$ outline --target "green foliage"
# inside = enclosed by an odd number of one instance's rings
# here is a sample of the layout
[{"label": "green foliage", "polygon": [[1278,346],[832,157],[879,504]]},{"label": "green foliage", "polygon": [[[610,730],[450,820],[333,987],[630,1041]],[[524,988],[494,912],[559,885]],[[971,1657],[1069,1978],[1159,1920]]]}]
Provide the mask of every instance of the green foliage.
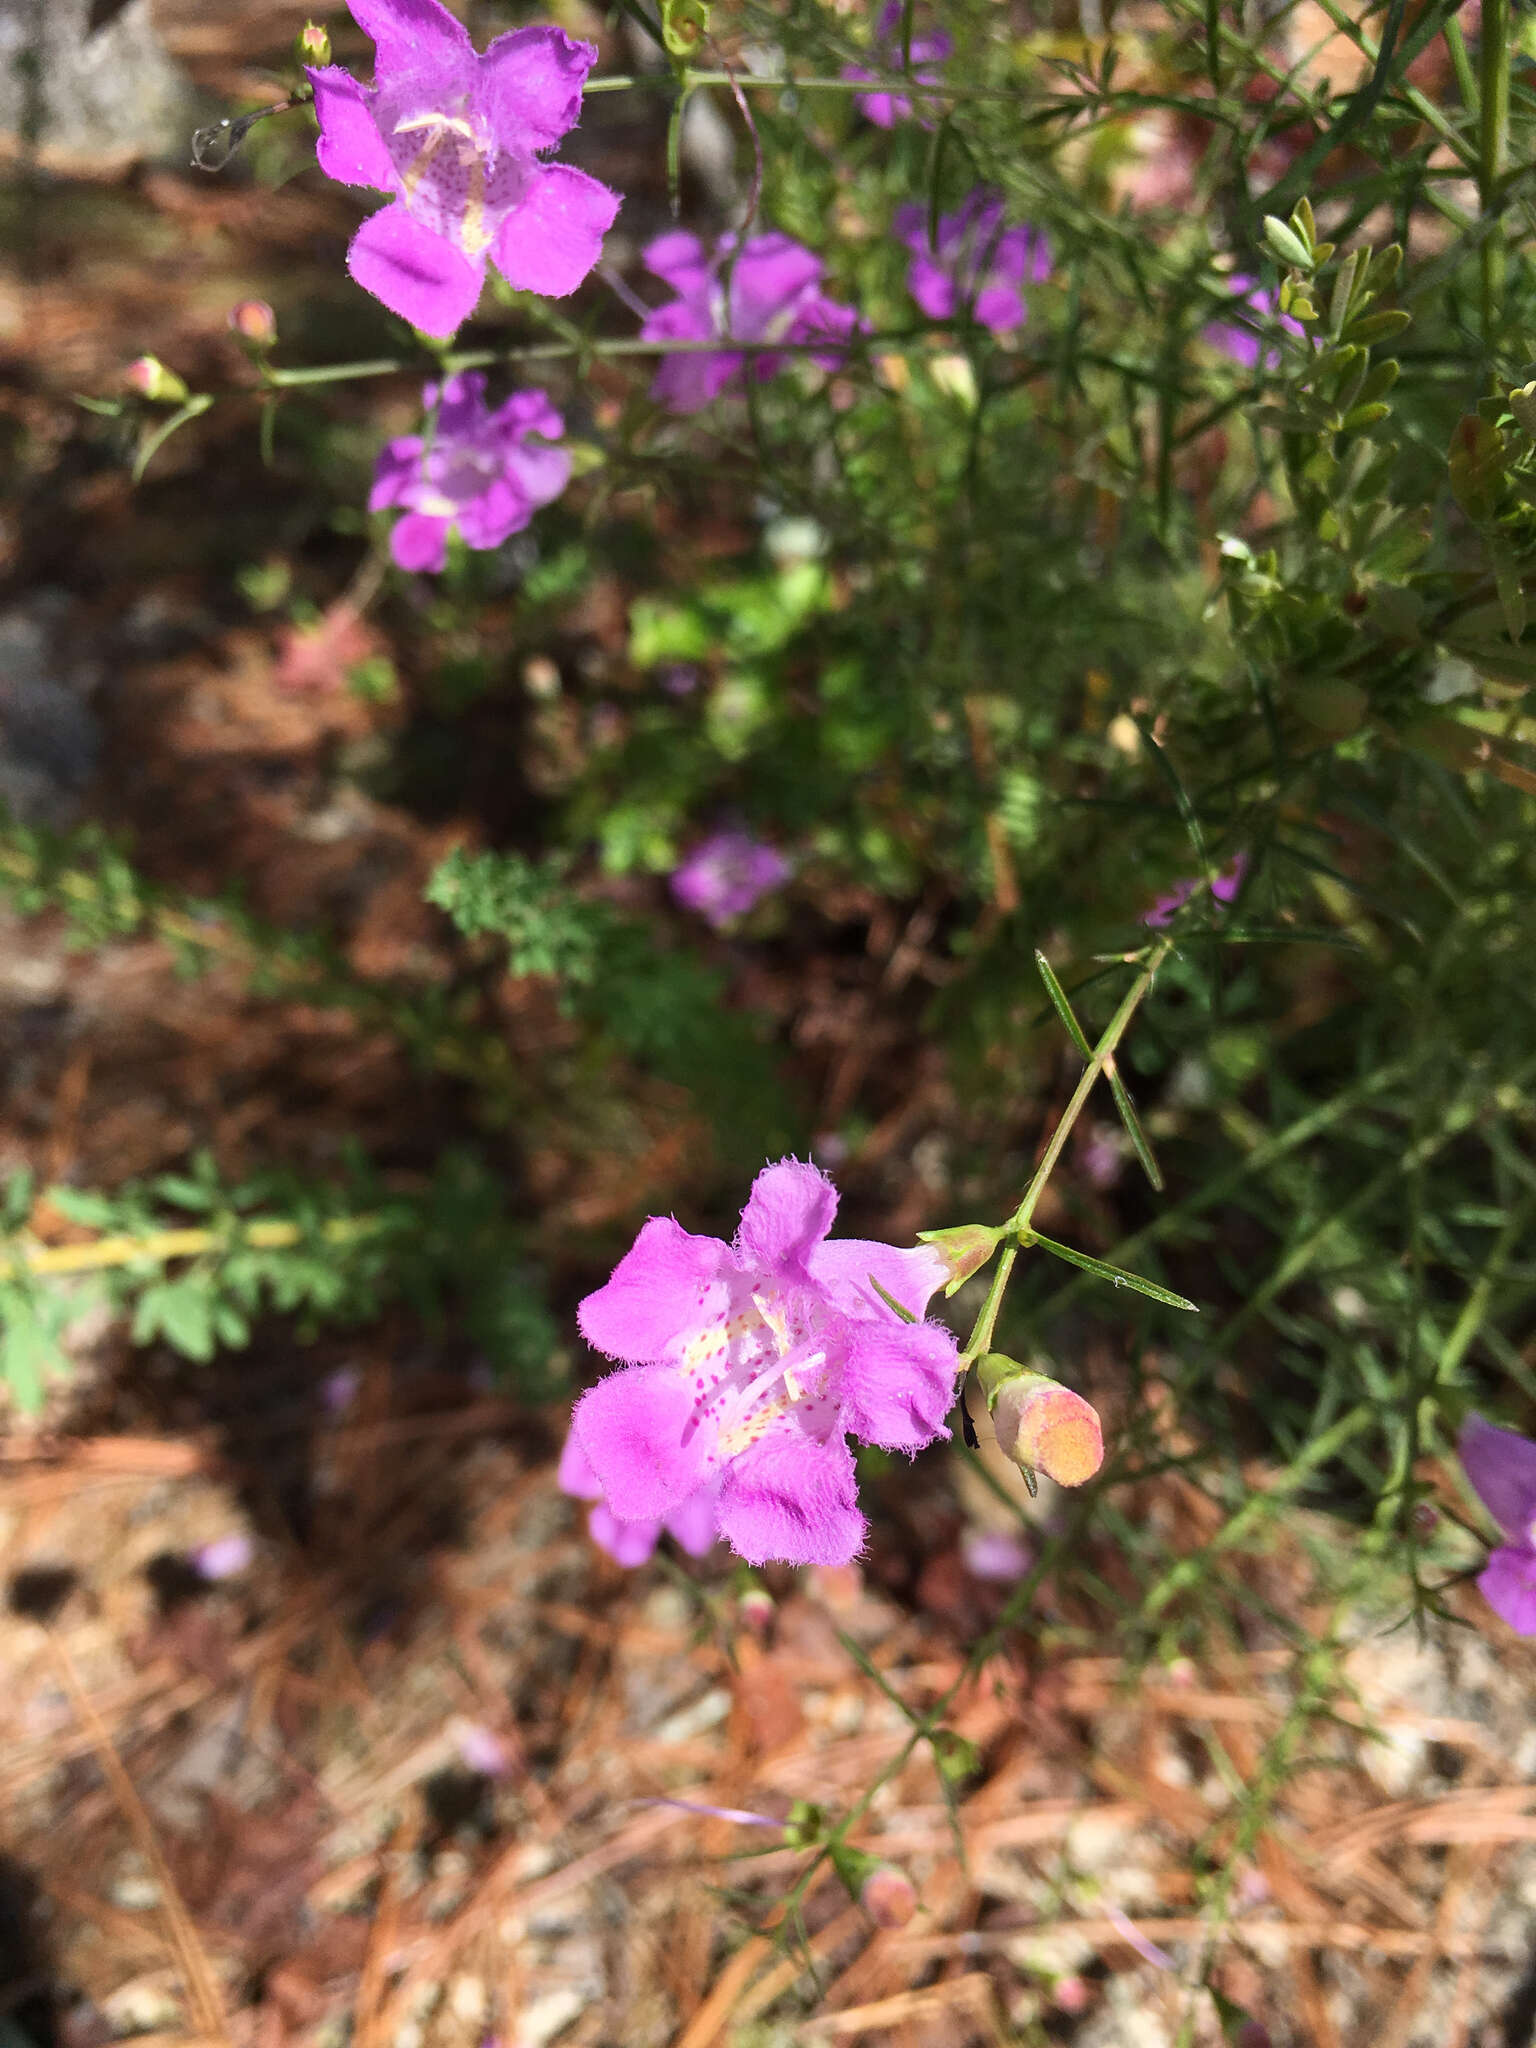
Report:
[{"label": "green foliage", "polygon": [[507,942],[509,971],[556,982],[563,1006],[661,1078],[687,1089],[714,1123],[722,1145],[732,1154],[786,1147],[796,1137],[796,1121],[759,1020],[725,1006],[726,976],[688,949],[663,947],[650,923],[626,916],[607,901],[582,897],[562,876],[565,864],[556,859],[536,864],[517,854],[472,854],[461,848],[450,853],[433,874],[426,893],[470,936],[493,934]]},{"label": "green foliage", "polygon": [[65,1271],[56,1278],[48,1262],[55,1256],[25,1235],[33,1198],[29,1176],[16,1175],[0,1189],[6,1236],[0,1248],[0,1376],[22,1408],[36,1409],[49,1381],[68,1370],[62,1334],[88,1298],[102,1296],[130,1318],[131,1339],[142,1346],[160,1341],[199,1364],[248,1343],[258,1316],[292,1317],[302,1342],[326,1325],[366,1322],[401,1299],[441,1332],[455,1326],[520,1393],[547,1399],[564,1370],[555,1326],[494,1177],[471,1155],[449,1153],[426,1188],[406,1193],[384,1186],[360,1156],[352,1159],[346,1180],[328,1186],[273,1172],[226,1185],[210,1155],[199,1155],[185,1174],[165,1174],[106,1193],[59,1187],[46,1191],[50,1206],[71,1221],[101,1233],[102,1257],[92,1266],[92,1246],[67,1249]]},{"label": "green foliage", "polygon": [[556,980],[573,987],[588,987],[594,980],[607,917],[604,906],[582,902],[563,881],[566,864],[554,858],[537,864],[515,854],[476,855],[458,847],[435,869],[426,889],[427,900],[447,912],[466,936],[493,934],[507,942],[510,972]]}]

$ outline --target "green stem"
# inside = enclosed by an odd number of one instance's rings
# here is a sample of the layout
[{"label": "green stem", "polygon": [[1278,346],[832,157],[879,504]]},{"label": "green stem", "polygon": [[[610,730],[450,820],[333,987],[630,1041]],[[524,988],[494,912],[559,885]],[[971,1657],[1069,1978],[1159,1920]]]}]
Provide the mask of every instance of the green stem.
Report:
[{"label": "green stem", "polygon": [[1100,1075],[1113,1069],[1114,1054],[1131,1020],[1151,986],[1157,970],[1172,948],[1172,939],[1162,939],[1153,950],[1088,1059],[1085,1070],[1056,1127],[1018,1208],[1005,1227],[1014,1234],[1014,1241],[1004,1246],[969,1341],[960,1355],[963,1367],[991,1349],[1004,1294],[1019,1252],[1033,1242],[1029,1223],[1074,1125]]},{"label": "green stem", "polygon": [[[1507,159],[1509,120],[1511,18],[1509,0],[1484,0],[1479,48],[1479,133],[1478,180],[1480,207],[1485,221],[1496,210]],[[1504,290],[1506,254],[1504,233],[1501,226],[1486,235],[1479,250],[1483,345],[1486,353],[1492,355]]]},{"label": "green stem", "polygon": [[[527,344],[513,348],[452,351],[441,356],[438,366],[443,374],[500,365],[550,362],[579,357],[660,357],[693,353],[716,354],[727,349],[732,355],[816,355],[828,352],[826,339],[800,342],[739,340],[725,336],[700,339],[649,340],[633,337],[596,337]],[[402,356],[288,369],[267,367],[263,370],[264,383],[276,388],[323,384],[409,372],[420,367]],[[851,352],[953,350],[956,341],[950,332],[904,330],[899,333],[854,335],[844,346]]]},{"label": "green stem", "polygon": [[[12,1251],[12,1261],[29,1273],[57,1275],[95,1271],[145,1261],[161,1263],[232,1249],[237,1242],[260,1249],[283,1249],[299,1243],[306,1232],[297,1222],[257,1219],[230,1230],[193,1227],[155,1232],[144,1236],[118,1235],[103,1237],[89,1243],[55,1246],[22,1243]],[[326,1243],[340,1246],[377,1227],[378,1218],[366,1216],[331,1219],[322,1226],[321,1235]]]},{"label": "green stem", "polygon": [[990,1350],[1004,1292],[1019,1250],[1017,1243],[1010,1243],[1004,1247],[991,1281],[990,1287],[969,1340],[961,1356],[962,1365],[967,1365]]},{"label": "green stem", "polygon": [[[719,86],[787,92],[816,90],[849,93],[911,93],[914,83],[923,96],[967,100],[1013,100],[1027,96],[1021,88],[973,86],[899,73],[890,77],[871,76],[854,79],[837,76],[769,76],[740,71],[689,69],[682,80],[683,87]],[[659,71],[655,74],[606,76],[588,81],[583,90],[586,95],[633,89],[677,90],[679,81],[672,72]]]},{"label": "green stem", "polygon": [[1158,968],[1172,948],[1171,938],[1159,942],[1126,994],[1095,1049],[1008,1227],[1022,1239],[1027,1239],[1032,1215],[1097,1079],[1111,1063],[1119,1043],[1134,1014],[1150,988]]}]

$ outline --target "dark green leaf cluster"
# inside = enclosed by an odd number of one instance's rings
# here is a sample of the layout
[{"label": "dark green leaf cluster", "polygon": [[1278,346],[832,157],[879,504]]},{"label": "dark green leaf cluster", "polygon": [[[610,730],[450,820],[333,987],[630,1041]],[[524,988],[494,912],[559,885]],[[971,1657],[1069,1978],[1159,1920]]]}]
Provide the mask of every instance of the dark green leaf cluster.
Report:
[{"label": "dark green leaf cluster", "polygon": [[565,877],[566,864],[557,858],[534,864],[521,855],[455,850],[437,867],[428,885],[428,899],[446,910],[468,936],[494,935],[507,942],[509,971],[556,982],[564,1006],[645,1068],[692,1093],[730,1151],[739,1145],[748,1153],[790,1143],[796,1120],[777,1076],[762,1026],[750,1014],[728,1007],[724,974],[688,948],[661,944],[651,923],[624,914],[610,903],[582,896]]}]

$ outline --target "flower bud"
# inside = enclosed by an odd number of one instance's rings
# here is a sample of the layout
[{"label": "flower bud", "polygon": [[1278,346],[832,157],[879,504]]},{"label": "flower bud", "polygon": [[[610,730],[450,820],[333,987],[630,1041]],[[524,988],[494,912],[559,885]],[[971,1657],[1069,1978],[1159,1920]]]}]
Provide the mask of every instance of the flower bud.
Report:
[{"label": "flower bud", "polygon": [[177,404],[183,403],[189,396],[188,387],[182,379],[151,354],[134,359],[125,372],[125,380],[133,391],[154,402]]},{"label": "flower bud", "polygon": [[927,1245],[943,1259],[951,1275],[945,1287],[946,1296],[954,1294],[960,1286],[988,1263],[1005,1233],[1002,1229],[978,1224],[968,1224],[919,1234],[919,1241]]},{"label": "flower bud", "polygon": [[1024,1367],[1001,1354],[992,1353],[981,1359],[977,1375],[987,1399],[1000,1449],[1022,1467],[1039,1470],[1065,1487],[1083,1484],[1097,1472],[1103,1460],[1102,1428],[1097,1414],[1083,1398],[1043,1373]]},{"label": "flower bud", "polygon": [[228,325],[231,331],[257,349],[268,349],[275,343],[277,336],[275,315],[271,306],[264,300],[252,298],[240,301],[231,308],[228,317]]},{"label": "flower bud", "polygon": [[296,59],[301,66],[318,68],[330,65],[332,58],[332,50],[330,38],[326,27],[307,20],[305,25],[296,38],[295,47]]},{"label": "flower bud", "polygon": [[751,1585],[742,1592],[737,1603],[738,1618],[743,1626],[761,1642],[767,1638],[776,1617],[776,1604],[768,1591],[760,1585]]},{"label": "flower bud", "polygon": [[879,1864],[869,1872],[859,1890],[857,1900],[877,1927],[887,1929],[903,1928],[913,1918],[918,1902],[915,1887],[906,1873],[894,1864]]},{"label": "flower bud", "polygon": [[849,1894],[865,1911],[878,1928],[895,1929],[907,1925],[917,1909],[917,1895],[911,1879],[900,1867],[840,1842],[830,1849],[830,1860]]}]

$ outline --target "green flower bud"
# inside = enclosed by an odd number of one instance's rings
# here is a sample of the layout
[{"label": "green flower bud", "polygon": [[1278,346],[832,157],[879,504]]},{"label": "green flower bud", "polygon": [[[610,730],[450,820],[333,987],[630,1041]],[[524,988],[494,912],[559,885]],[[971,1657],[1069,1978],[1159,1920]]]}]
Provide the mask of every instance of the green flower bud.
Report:
[{"label": "green flower bud", "polygon": [[946,1296],[951,1295],[989,1262],[1005,1233],[1003,1229],[977,1224],[967,1224],[918,1234],[919,1241],[931,1247],[944,1261],[951,1275],[945,1287]]},{"label": "green flower bud", "polygon": [[189,395],[188,387],[181,378],[153,356],[145,355],[134,360],[125,371],[125,379],[130,388],[146,399],[159,403],[178,404],[185,402]]},{"label": "green flower bud", "polygon": [[1000,1449],[1022,1467],[1041,1471],[1064,1487],[1081,1485],[1098,1471],[1103,1461],[1102,1427],[1094,1409],[1080,1396],[1042,1372],[1024,1367],[1002,1354],[990,1353],[979,1362],[978,1379],[987,1399]]}]

